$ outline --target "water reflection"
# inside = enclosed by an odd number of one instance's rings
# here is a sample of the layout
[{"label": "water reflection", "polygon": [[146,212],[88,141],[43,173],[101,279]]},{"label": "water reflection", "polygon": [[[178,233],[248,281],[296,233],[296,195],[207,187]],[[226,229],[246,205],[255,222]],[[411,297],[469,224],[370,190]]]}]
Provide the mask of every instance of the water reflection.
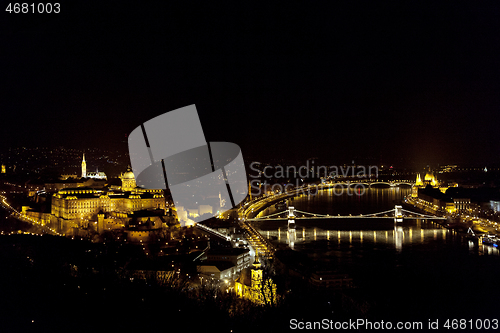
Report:
[{"label": "water reflection", "polygon": [[298,243],[307,243],[321,241],[332,241],[332,235],[336,235],[336,243],[340,245],[343,244],[357,244],[361,245],[366,244],[381,244],[393,246],[397,251],[401,251],[404,246],[426,244],[432,241],[439,241],[446,243],[447,237],[453,236],[453,232],[438,225],[427,222],[426,228],[419,228],[414,225],[394,225],[393,230],[326,230],[315,227],[298,226],[297,229],[285,228],[280,227],[263,231],[263,235],[271,240],[275,240],[279,243],[294,245]]},{"label": "water reflection", "polygon": [[[288,229],[286,221],[278,221],[268,220],[255,223],[256,228],[262,231],[264,236],[280,246],[286,245],[296,250],[306,250],[312,253],[322,254],[315,244],[326,243],[328,248],[347,249],[356,251],[366,249],[391,249],[397,253],[419,249],[418,251],[428,249],[431,244],[433,248],[437,247],[454,246],[480,255],[499,254],[499,249],[476,243],[470,243],[464,237],[429,220],[419,219],[405,219],[402,223],[394,224],[393,220],[375,219],[318,219],[295,219],[295,229]],[[367,189],[363,196],[350,195],[336,195],[330,190],[321,191],[315,195],[297,197],[290,201],[296,209],[313,213],[334,215],[367,214],[392,209],[395,204],[399,204],[403,196],[410,193],[411,189],[399,188],[373,189]],[[259,213],[259,217],[269,215],[281,210],[272,206]]]},{"label": "water reflection", "polygon": [[446,229],[437,224],[427,221],[420,221],[421,228],[417,227],[418,223],[408,224],[404,221],[403,224],[394,225],[390,230],[339,230],[329,229],[325,230],[317,227],[313,227],[299,226],[295,229],[279,227],[275,229],[269,229],[262,232],[263,236],[278,244],[285,244],[293,249],[297,249],[297,245],[305,246],[311,249],[315,243],[325,241],[330,245],[334,245],[340,248],[344,246],[349,246],[377,248],[391,248],[398,252],[404,251],[405,248],[409,249],[416,246],[434,244],[439,244],[445,247],[448,242],[451,245],[462,245],[472,253],[492,255],[499,255],[499,250],[491,246],[484,245],[480,242],[467,240],[461,235],[451,230]]},{"label": "water reflection", "polygon": [[296,230],[294,229],[288,229],[287,234],[287,243],[292,250],[294,249],[294,245],[297,237],[296,236]]},{"label": "water reflection", "polygon": [[394,243],[395,247],[398,252],[401,252],[403,245],[404,234],[403,233],[403,227],[398,225],[394,227]]}]

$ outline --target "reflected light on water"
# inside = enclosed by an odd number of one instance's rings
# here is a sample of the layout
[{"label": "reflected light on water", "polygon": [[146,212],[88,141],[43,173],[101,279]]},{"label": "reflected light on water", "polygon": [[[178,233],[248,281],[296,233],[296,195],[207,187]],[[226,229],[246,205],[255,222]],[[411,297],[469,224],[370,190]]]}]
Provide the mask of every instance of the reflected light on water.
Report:
[{"label": "reflected light on water", "polygon": [[[375,248],[380,249],[392,249],[398,252],[405,251],[405,246],[409,245],[406,251],[420,251],[425,248],[419,245],[435,244],[439,247],[448,246],[462,246],[467,250],[479,254],[498,254],[498,249],[473,242],[465,241],[461,235],[452,230],[447,229],[432,221],[420,219],[407,219],[396,225],[377,219],[364,218],[362,219],[324,219],[320,220],[306,219],[298,219],[296,222],[302,231],[293,232],[294,238],[290,239],[291,233],[282,239],[281,234],[281,228],[286,227],[279,221],[263,221],[256,225],[258,229],[265,230],[262,234],[266,236],[272,242],[294,244],[296,251],[306,249],[321,255],[335,255],[327,251],[356,251]],[[297,209],[322,214],[341,215],[368,214],[372,212],[394,207],[394,203],[409,191],[394,191],[388,190],[368,190],[365,196],[357,198],[343,196],[319,194],[309,199],[305,197],[294,198],[293,204]],[[258,215],[268,215],[273,214],[277,211],[273,206]],[[315,243],[319,246],[317,251]],[[324,250],[325,246],[329,250]]]}]

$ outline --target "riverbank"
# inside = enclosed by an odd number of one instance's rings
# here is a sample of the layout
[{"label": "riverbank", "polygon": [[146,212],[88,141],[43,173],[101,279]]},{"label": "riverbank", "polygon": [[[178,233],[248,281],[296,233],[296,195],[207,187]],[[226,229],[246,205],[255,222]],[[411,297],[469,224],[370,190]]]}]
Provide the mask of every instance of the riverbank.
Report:
[{"label": "riverbank", "polygon": [[[495,234],[498,232],[492,227],[483,226],[476,223],[463,221],[463,218],[461,217],[453,219],[449,216],[443,215],[448,217],[448,220],[437,220],[433,222],[438,224],[444,227],[455,231],[463,236],[464,236],[468,233],[469,227],[473,230],[475,234],[480,234],[478,235],[487,234]],[[410,197],[407,201],[403,201],[402,206],[410,208],[426,214],[439,214],[435,212],[430,212],[427,210],[420,209],[416,204],[412,204],[412,199]]]}]

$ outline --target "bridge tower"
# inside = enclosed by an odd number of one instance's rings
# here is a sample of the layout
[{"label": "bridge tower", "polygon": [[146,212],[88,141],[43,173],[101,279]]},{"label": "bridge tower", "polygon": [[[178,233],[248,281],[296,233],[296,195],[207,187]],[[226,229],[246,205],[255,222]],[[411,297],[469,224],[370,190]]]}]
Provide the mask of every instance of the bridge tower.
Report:
[{"label": "bridge tower", "polygon": [[395,205],[394,212],[394,217],[395,215],[394,221],[397,222],[402,222],[403,220],[402,210],[402,206],[400,205]]},{"label": "bridge tower", "polygon": [[294,213],[295,212],[295,208],[293,206],[289,206],[288,209],[288,229],[295,229],[295,219],[296,217]]}]

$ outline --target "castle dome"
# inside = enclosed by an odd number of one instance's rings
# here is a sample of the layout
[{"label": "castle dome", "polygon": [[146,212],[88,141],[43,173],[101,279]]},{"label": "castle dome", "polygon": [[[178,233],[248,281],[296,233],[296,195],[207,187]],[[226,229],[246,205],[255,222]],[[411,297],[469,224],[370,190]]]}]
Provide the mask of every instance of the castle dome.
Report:
[{"label": "castle dome", "polygon": [[131,167],[128,167],[126,172],[124,173],[123,174],[121,178],[124,179],[131,179],[129,180],[135,179],[135,177],[131,169],[129,168]]}]

